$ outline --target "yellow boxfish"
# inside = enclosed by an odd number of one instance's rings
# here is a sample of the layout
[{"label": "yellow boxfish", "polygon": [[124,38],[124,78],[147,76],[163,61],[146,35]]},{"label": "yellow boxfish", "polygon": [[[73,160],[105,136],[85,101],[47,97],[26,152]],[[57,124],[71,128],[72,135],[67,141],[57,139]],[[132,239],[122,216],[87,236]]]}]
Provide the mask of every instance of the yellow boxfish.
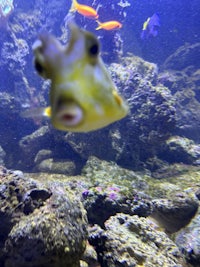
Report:
[{"label": "yellow boxfish", "polygon": [[[33,45],[35,67],[38,73],[44,78],[51,80],[50,97],[50,107],[42,109],[38,113],[49,116],[54,127],[60,130],[75,132],[87,132],[102,128],[126,116],[128,112],[128,107],[126,103],[117,92],[114,84],[100,56],[99,40],[91,33],[81,29],[74,23],[70,23],[71,36],[68,45],[64,46],[53,36],[47,33],[40,35],[38,40]],[[25,117],[37,116],[37,111],[29,111],[24,114]]]}]

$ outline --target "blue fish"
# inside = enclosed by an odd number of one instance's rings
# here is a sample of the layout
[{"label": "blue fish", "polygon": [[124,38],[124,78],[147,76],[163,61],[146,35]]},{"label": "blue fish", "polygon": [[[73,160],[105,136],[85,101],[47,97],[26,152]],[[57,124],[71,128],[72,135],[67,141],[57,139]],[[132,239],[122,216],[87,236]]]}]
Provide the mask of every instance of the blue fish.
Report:
[{"label": "blue fish", "polygon": [[159,15],[156,13],[154,13],[151,18],[150,16],[143,24],[143,28],[141,34],[141,39],[148,39],[149,37],[153,37],[157,36],[159,27],[160,27],[160,22]]}]

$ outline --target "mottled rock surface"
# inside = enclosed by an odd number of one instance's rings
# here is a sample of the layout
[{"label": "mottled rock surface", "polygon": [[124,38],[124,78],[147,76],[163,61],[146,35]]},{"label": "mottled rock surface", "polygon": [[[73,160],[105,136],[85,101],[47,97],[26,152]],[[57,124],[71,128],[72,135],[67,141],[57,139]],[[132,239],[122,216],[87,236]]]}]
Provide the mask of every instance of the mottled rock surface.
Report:
[{"label": "mottled rock surface", "polygon": [[3,165],[4,163],[4,158],[6,154],[5,153],[5,152],[1,146],[0,147],[0,165]]},{"label": "mottled rock surface", "polygon": [[49,158],[42,161],[37,165],[35,169],[40,172],[57,173],[62,173],[66,175],[74,175],[76,171],[76,167],[74,162],[73,161],[65,160],[60,161],[58,160],[54,160],[53,158]]},{"label": "mottled rock surface", "polygon": [[165,230],[169,233],[177,232],[179,230],[184,227],[189,223],[196,213],[199,205],[197,198],[192,198],[186,194],[182,193],[183,194],[180,193],[176,195],[171,199],[156,199],[152,200],[153,207],[153,211],[151,215],[152,217],[156,219]]},{"label": "mottled rock surface", "polygon": [[[8,266],[14,266],[9,259],[15,259],[14,264],[19,261],[23,264],[18,267],[33,266],[28,263],[30,259],[38,267],[36,258],[44,260],[48,258],[48,266],[65,266],[66,260],[75,262],[75,267],[80,263],[81,267],[118,266],[139,266],[146,262],[148,267],[162,265],[165,261],[167,266],[182,266],[180,254],[176,254],[177,248],[165,232],[174,232],[192,221],[198,206],[199,188],[198,184],[199,178],[199,167],[191,167],[184,165],[176,165],[175,171],[171,170],[171,177],[164,176],[160,179],[151,178],[151,172],[136,172],[119,167],[116,163],[103,161],[92,156],[87,162],[80,176],[68,176],[63,174],[35,173],[25,175],[19,171],[11,172],[3,168],[1,174],[0,194],[1,198],[0,224],[1,230],[0,258],[2,263],[7,262]],[[95,224],[99,230],[91,231],[89,241],[93,248],[82,257],[86,241],[86,228],[85,211],[80,203],[80,199],[84,206],[90,224]],[[166,245],[175,249],[175,254],[170,252],[168,257],[165,249]],[[151,253],[161,256],[160,260],[156,258],[155,263]],[[151,216],[157,219],[161,227],[153,221]],[[125,233],[134,241],[127,241]],[[42,252],[47,244],[49,249]],[[135,226],[130,230],[128,224]],[[59,253],[59,260],[55,257]],[[138,222],[133,223],[132,218]],[[76,243],[71,243],[72,238]],[[34,244],[34,249],[29,248]],[[33,254],[29,255],[30,249]],[[159,237],[159,242],[155,241]],[[196,262],[199,263],[198,256]]]},{"label": "mottled rock surface", "polygon": [[166,59],[163,65],[164,70],[165,69],[169,69],[180,70],[184,69],[189,66],[194,66],[199,69],[200,65],[200,43],[190,44],[188,43],[180,47],[170,56]]},{"label": "mottled rock surface", "polygon": [[81,261],[80,262],[80,267],[100,267],[98,259],[97,253],[93,246],[90,245],[89,242],[87,242],[85,251]]},{"label": "mottled rock surface", "polygon": [[198,210],[198,215],[194,218],[188,226],[177,233],[176,236],[175,241],[177,245],[185,256],[187,261],[193,266],[197,267],[200,266],[200,215]]},{"label": "mottled rock surface", "polygon": [[182,267],[184,261],[178,248],[172,240],[163,232],[156,230],[146,218],[140,218],[137,216],[132,216],[121,214],[117,214],[109,219],[105,224],[105,230],[100,229],[97,227],[91,228],[89,240],[97,248],[102,266],[111,267],[133,267],[133,266],[137,267],[141,266],[152,267],[168,266],[169,267]]},{"label": "mottled rock surface", "polygon": [[200,141],[199,135],[200,127],[200,74],[199,69],[200,49],[200,42],[195,44],[187,44],[181,47],[170,56],[165,62],[162,67],[163,72],[158,75],[158,81],[167,87],[168,87],[175,101],[176,115],[176,128],[174,132],[175,134],[190,138],[194,140],[199,143]]},{"label": "mottled rock surface", "polygon": [[62,266],[79,267],[79,261],[84,251],[87,236],[87,232],[86,228],[87,224],[85,211],[78,198],[75,194],[58,182],[45,185],[24,175],[20,172],[10,172],[5,169],[1,168],[0,191],[0,230],[1,234],[0,253],[0,265],[8,267],[47,267],[45,266],[55,267]]},{"label": "mottled rock surface", "polygon": [[[24,163],[23,164],[30,168],[33,167],[34,161],[34,159],[36,155],[45,145],[45,144],[50,142],[50,133],[49,128],[48,126],[45,126],[41,127],[37,130],[31,134],[24,137],[20,140],[19,145],[23,153],[24,161]],[[32,166],[30,165],[31,163],[32,165]]]},{"label": "mottled rock surface", "polygon": [[162,150],[159,155],[160,157],[161,158],[170,163],[176,162],[180,162],[186,164],[190,164],[199,165],[200,163],[200,145],[195,143],[194,141],[185,137],[177,136],[172,136],[167,140],[165,145],[162,148]]},{"label": "mottled rock surface", "polygon": [[117,164],[104,161],[100,161],[98,158],[91,157],[87,162],[82,172],[85,177],[92,182],[92,186],[88,189],[83,192],[83,202],[87,212],[89,222],[93,224],[95,223],[103,226],[105,221],[111,216],[117,213],[121,212],[129,214],[135,214],[146,217],[151,214],[152,210],[151,198],[147,195],[141,193],[144,189],[148,187],[145,183],[141,176],[132,171],[127,170],[123,168],[120,168]]},{"label": "mottled rock surface", "polygon": [[[132,215],[138,215],[144,217],[146,217],[150,215],[155,218],[166,231],[172,233],[187,225],[196,213],[199,205],[199,202],[195,194],[198,178],[195,179],[195,170],[191,175],[193,179],[188,180],[189,172],[188,167],[179,166],[179,173],[178,170],[172,174],[175,178],[168,178],[160,180],[156,180],[144,173],[138,173],[122,168],[121,168],[114,163],[102,161],[92,156],[87,162],[83,170],[83,174],[88,180],[92,181],[93,186],[83,192],[84,204],[88,214],[89,222],[98,224],[103,226],[106,219],[113,215],[120,212]],[[194,187],[193,189],[188,186]]]}]

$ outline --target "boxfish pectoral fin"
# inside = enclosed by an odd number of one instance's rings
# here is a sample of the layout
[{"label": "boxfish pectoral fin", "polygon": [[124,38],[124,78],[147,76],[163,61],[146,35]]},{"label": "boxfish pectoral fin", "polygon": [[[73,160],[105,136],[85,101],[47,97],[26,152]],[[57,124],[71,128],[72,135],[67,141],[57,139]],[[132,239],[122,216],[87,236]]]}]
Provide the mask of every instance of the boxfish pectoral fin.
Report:
[{"label": "boxfish pectoral fin", "polygon": [[40,108],[36,108],[28,110],[23,111],[20,113],[21,117],[25,118],[29,118],[44,117],[49,117],[50,119],[51,115],[51,108],[49,105],[48,107]]}]

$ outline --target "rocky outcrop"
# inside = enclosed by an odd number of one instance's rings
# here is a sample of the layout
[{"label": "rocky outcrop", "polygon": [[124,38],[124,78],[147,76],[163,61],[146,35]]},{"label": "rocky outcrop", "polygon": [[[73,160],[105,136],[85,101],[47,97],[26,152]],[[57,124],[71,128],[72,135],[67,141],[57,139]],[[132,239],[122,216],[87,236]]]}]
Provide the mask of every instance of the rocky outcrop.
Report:
[{"label": "rocky outcrop", "polygon": [[179,194],[174,195],[172,199],[156,199],[152,200],[153,208],[153,212],[151,213],[151,217],[155,218],[158,223],[169,233],[173,233],[176,232],[187,225],[189,223],[196,213],[198,208],[199,204],[196,198],[192,198],[186,194],[182,193],[183,194],[179,193]]},{"label": "rocky outcrop", "polygon": [[200,165],[200,145],[195,143],[194,141],[185,137],[176,136],[172,136],[167,140],[165,144],[161,149],[159,155],[159,157],[166,161],[170,163],[176,162],[180,162],[186,164]]},{"label": "rocky outcrop", "polygon": [[133,216],[121,214],[117,214],[109,219],[105,224],[105,230],[100,229],[97,227],[93,227],[90,231],[90,242],[98,249],[102,266],[116,267],[127,266],[125,267],[140,266],[156,267],[163,266],[171,267],[175,266],[179,267],[183,267],[184,260],[178,248],[172,240],[164,233],[155,228],[153,223],[147,219],[136,216]]},{"label": "rocky outcrop", "polygon": [[200,123],[200,76],[199,71],[200,47],[200,43],[195,44],[187,44],[181,47],[173,54],[166,60],[162,67],[162,71],[163,72],[159,73],[158,80],[160,82],[164,85],[168,87],[175,101],[176,114],[177,118],[175,134],[190,138],[199,143],[200,141],[199,137]]},{"label": "rocky outcrop", "polygon": [[176,236],[175,241],[177,245],[184,255],[188,263],[190,263],[192,267],[193,266],[198,267],[200,263],[200,234],[199,236],[200,230],[200,216],[198,211],[198,214],[191,222],[188,226],[177,233]]},{"label": "rocky outcrop", "polygon": [[166,59],[163,65],[163,69],[183,70],[189,66],[193,66],[196,68],[200,68],[200,43],[191,44],[187,43],[186,44],[180,47],[171,55]]},{"label": "rocky outcrop", "polygon": [[[153,179],[149,171],[137,172],[119,167],[116,163],[103,161],[91,156],[82,171],[82,176],[69,176],[62,174],[36,173],[24,174],[20,171],[11,171],[1,168],[0,200],[0,225],[2,236],[0,246],[0,256],[2,267],[5,262],[9,266],[45,266],[65,266],[67,261],[71,266],[96,267],[101,264],[103,266],[133,266],[133,262],[138,267],[143,263],[153,266],[152,253],[159,255],[162,263],[175,264],[182,266],[182,259],[183,255],[178,252],[177,247],[166,233],[174,233],[181,229],[194,220],[199,204],[198,182],[199,178],[198,166],[193,170],[180,165],[175,168],[176,172],[171,172],[172,178]],[[87,239],[87,227],[86,214],[90,225],[96,225],[94,229],[89,228],[89,241],[93,248],[87,245],[87,250],[83,257],[83,252]],[[160,262],[156,257],[154,266],[159,267]],[[170,254],[166,253],[165,247],[169,248]],[[48,153],[44,152],[41,158]],[[130,230],[128,225],[132,225]]]},{"label": "rocky outcrop", "polygon": [[0,147],[0,165],[4,165],[4,163],[5,151],[3,150],[1,146]]},{"label": "rocky outcrop", "polygon": [[86,226],[87,224],[85,211],[78,198],[71,191],[64,188],[59,182],[49,183],[47,186],[37,181],[27,177],[20,171],[11,172],[1,167],[0,174],[0,228],[1,232],[0,253],[0,265],[12,267],[16,266],[21,267],[30,266],[39,267],[43,266],[58,267],[62,266],[79,267],[79,262],[84,251],[87,235],[87,231]]}]

